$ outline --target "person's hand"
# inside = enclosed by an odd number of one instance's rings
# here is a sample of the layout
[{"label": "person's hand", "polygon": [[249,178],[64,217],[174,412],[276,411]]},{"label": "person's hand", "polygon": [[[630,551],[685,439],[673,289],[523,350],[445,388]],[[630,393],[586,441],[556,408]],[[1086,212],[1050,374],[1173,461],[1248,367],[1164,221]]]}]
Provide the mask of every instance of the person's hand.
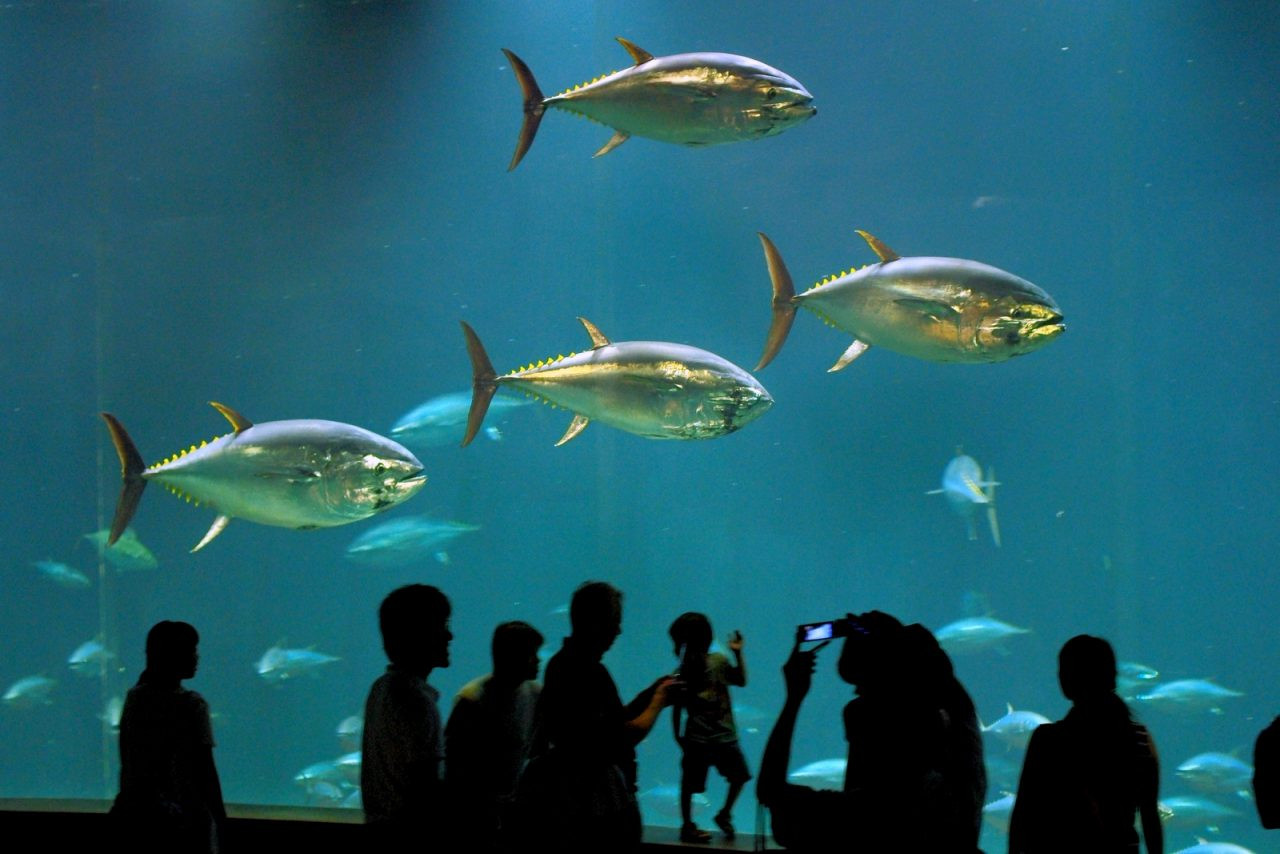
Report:
[{"label": "person's hand", "polygon": [[798,632],[792,652],[782,669],[789,699],[797,701],[806,696],[811,686],[812,676],[815,669],[817,653],[828,644],[828,640],[809,650],[800,649],[802,635]]},{"label": "person's hand", "polygon": [[653,702],[657,703],[660,709],[672,704],[676,700],[679,688],[683,687],[684,683],[672,676],[662,676],[653,684]]},{"label": "person's hand", "polygon": [[735,630],[732,635],[728,638],[727,646],[730,651],[737,653],[741,651],[743,647],[743,637],[740,631]]}]

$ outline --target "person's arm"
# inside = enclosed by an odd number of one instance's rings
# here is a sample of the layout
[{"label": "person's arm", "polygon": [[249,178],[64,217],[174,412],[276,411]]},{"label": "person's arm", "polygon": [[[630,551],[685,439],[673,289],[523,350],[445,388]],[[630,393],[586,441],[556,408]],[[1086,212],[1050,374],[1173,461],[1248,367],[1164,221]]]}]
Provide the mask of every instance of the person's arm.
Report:
[{"label": "person's arm", "polygon": [[674,737],[677,744],[683,748],[684,744],[684,737],[681,731],[683,705],[677,702],[672,704],[672,720]]},{"label": "person's arm", "polygon": [[790,760],[792,740],[800,706],[810,688],[816,663],[816,654],[826,643],[812,650],[800,650],[798,638],[790,656],[782,668],[787,691],[783,707],[766,743],[757,779],[757,799],[762,805],[770,806],[776,802],[789,785],[786,778]]},{"label": "person's arm", "polygon": [[743,645],[743,637],[740,631],[735,631],[728,640],[727,647],[733,655],[735,663],[729,670],[727,678],[728,684],[740,687],[745,687],[747,678],[744,658],[742,653]]},{"label": "person's arm", "polygon": [[661,710],[672,702],[673,697],[670,687],[676,680],[669,676],[665,676],[643,691],[627,705],[626,711],[630,718],[624,721],[624,729],[634,745],[642,741],[652,728]]}]

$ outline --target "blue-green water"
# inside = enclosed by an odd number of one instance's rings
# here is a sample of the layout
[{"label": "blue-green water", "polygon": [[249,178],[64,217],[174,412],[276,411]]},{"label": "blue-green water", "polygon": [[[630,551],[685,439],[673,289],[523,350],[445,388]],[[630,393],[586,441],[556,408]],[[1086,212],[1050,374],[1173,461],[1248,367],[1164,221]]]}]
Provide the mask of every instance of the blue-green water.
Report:
[{"label": "blue-green water", "polygon": [[[1280,206],[1277,24],[1264,4],[1146,3],[579,3],[176,3],[5,4],[0,13],[0,273],[5,426],[0,688],[37,673],[59,680],[47,706],[0,709],[0,796],[112,796],[115,747],[96,715],[137,677],[146,629],[159,618],[187,619],[201,630],[201,673],[190,683],[211,702],[227,800],[302,804],[294,773],[343,752],[335,734],[383,666],[374,611],[384,593],[410,579],[440,585],[454,602],[453,666],[431,676],[445,697],[488,667],[488,634],[499,620],[528,619],[558,647],[570,591],[585,578],[610,579],[626,592],[624,633],[606,660],[625,695],[675,667],[665,627],[682,610],[705,610],[720,637],[741,628],[751,682],[735,694],[752,769],[781,698],[779,670],[795,624],[878,607],[937,630],[983,596],[993,615],[1032,632],[955,663],[987,722],[1012,705],[1060,718],[1055,652],[1069,635],[1092,631],[1169,679],[1208,678],[1241,693],[1217,713],[1173,714],[1138,704],[1164,760],[1162,795],[1190,793],[1173,768],[1203,750],[1250,752],[1254,735],[1276,712],[1276,238]],[[929,363],[875,348],[843,373],[825,373],[850,339],[802,311],[781,355],[757,376],[777,401],[761,420],[716,441],[652,442],[598,424],[556,449],[570,415],[540,406],[503,416],[501,441],[417,449],[431,479],[423,493],[382,519],[305,534],[238,521],[200,554],[189,554],[213,515],[150,489],[133,524],[160,566],[126,574],[101,565],[85,534],[106,526],[118,491],[118,467],[97,412],[106,408],[124,420],[149,463],[227,429],[207,400],[221,400],[256,421],[325,417],[383,431],[428,397],[467,388],[471,377],[458,320],[478,329],[499,371],[587,346],[578,314],[614,338],[692,343],[750,369],[769,325],[769,283],[755,231],[777,242],[800,286],[873,258],[854,229],[872,231],[901,254],[976,258],[1037,282],[1063,307],[1068,333],[1027,357],[980,367]],[[548,94],[628,64],[618,34],[657,54],[713,49],[753,56],[796,76],[814,95],[819,115],[773,139],[693,150],[637,138],[593,161],[610,130],[553,110],[519,169],[506,172],[520,122],[519,93],[500,47],[520,53]],[[344,548],[375,522],[416,513],[481,525],[448,546],[451,560],[390,569],[346,561]],[[997,471],[1003,547],[976,540],[933,490],[957,445]],[[838,711],[849,692],[825,663],[801,719],[794,764],[845,755]],[[269,685],[253,664],[277,643],[341,657],[307,677]],[[1170,851],[1206,835],[1266,850],[1250,801],[1212,795],[1241,814],[1219,828],[1168,829]],[[639,749],[641,790],[678,781],[678,756],[665,718]],[[73,674],[66,657],[101,632],[125,669],[102,680]],[[93,577],[91,588],[61,588],[36,571],[40,559],[63,561]],[[992,760],[1021,760],[991,740]],[[650,823],[676,822],[646,801]],[[744,797],[738,825],[751,825],[751,797]]]}]

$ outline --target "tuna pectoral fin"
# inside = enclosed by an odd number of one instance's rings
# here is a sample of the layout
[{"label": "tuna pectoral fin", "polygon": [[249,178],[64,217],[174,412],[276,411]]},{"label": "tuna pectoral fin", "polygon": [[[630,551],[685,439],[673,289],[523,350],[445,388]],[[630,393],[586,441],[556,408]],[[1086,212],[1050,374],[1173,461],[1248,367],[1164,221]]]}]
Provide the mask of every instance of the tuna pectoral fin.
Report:
[{"label": "tuna pectoral fin", "polygon": [[556,448],[576,437],[588,425],[589,419],[580,414],[576,414],[563,435],[555,444]]},{"label": "tuna pectoral fin", "polygon": [[141,477],[145,464],[123,425],[111,413],[101,412],[101,416],[106,423],[113,443],[121,463],[122,475],[122,488],[106,545],[111,546],[116,542],[127,527],[139,503],[147,482]]},{"label": "tuna pectoral fin", "polygon": [[793,281],[778,251],[766,235],[758,233],[764,252],[772,284],[773,293],[772,304],[772,319],[763,354],[755,368],[759,370],[767,366],[781,349],[793,324],[795,313],[795,297]]},{"label": "tuna pectoral fin", "polygon": [[842,370],[869,349],[870,345],[855,339],[853,342],[827,372],[836,372]]},{"label": "tuna pectoral fin", "polygon": [[201,540],[189,551],[192,553],[198,552],[220,534],[227,527],[231,517],[224,515],[219,515],[215,519],[211,526]]},{"label": "tuna pectoral fin", "polygon": [[464,447],[472,441],[480,428],[497,388],[495,371],[479,338],[471,327],[464,320],[461,325],[465,336],[473,374],[473,395],[468,417],[466,430],[461,445]]},{"label": "tuna pectoral fin", "polygon": [[502,48],[510,64],[522,91],[524,117],[516,148],[507,171],[514,170],[531,145],[535,136],[545,110],[544,97],[527,65],[512,52]]},{"label": "tuna pectoral fin", "polygon": [[630,134],[618,129],[614,134],[600,149],[593,154],[593,158],[605,155],[619,146],[630,138]]}]

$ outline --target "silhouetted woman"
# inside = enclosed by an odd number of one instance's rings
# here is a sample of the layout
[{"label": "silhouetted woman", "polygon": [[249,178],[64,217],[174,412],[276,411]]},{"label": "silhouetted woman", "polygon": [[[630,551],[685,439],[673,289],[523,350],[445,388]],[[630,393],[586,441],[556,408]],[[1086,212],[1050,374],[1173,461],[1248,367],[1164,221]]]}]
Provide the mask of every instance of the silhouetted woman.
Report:
[{"label": "silhouetted woman", "polygon": [[120,790],[112,810],[121,834],[118,845],[126,851],[218,852],[220,832],[225,816],[220,785],[212,754],[213,742],[208,705],[198,693],[182,688],[180,682],[196,674],[198,634],[189,623],[164,621],[153,626],[146,639],[146,668],[127,694],[120,723]]},{"label": "silhouetted woman", "polygon": [[1133,816],[1138,812],[1148,854],[1163,853],[1163,835],[1157,808],[1159,770],[1155,746],[1148,730],[1134,719],[1125,703],[1115,694],[1116,658],[1107,640],[1081,634],[1069,640],[1059,653],[1059,678],[1063,694],[1074,704],[1062,721],[1036,727],[1028,746],[1009,828],[1009,854],[1088,851],[1100,854],[1136,854],[1140,846]]}]

